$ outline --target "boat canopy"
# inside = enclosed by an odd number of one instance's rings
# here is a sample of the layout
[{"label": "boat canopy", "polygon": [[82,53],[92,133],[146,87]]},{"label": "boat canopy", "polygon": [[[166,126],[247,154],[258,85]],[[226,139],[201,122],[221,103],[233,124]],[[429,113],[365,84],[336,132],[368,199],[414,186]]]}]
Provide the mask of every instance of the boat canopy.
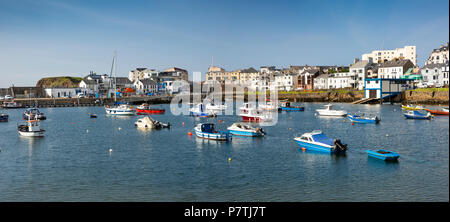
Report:
[{"label": "boat canopy", "polygon": [[311,135],[311,136],[315,142],[318,142],[332,146],[334,145],[333,142],[334,142],[333,139],[332,139],[328,137],[324,134],[320,133],[321,134],[315,134]]},{"label": "boat canopy", "polygon": [[214,125],[215,124],[209,123],[204,123],[206,124],[202,124],[201,127],[201,131],[204,132],[209,133],[213,133],[215,132]]},{"label": "boat canopy", "polygon": [[414,115],[421,116],[426,116],[426,114],[424,114],[416,110],[414,111],[412,111]]}]

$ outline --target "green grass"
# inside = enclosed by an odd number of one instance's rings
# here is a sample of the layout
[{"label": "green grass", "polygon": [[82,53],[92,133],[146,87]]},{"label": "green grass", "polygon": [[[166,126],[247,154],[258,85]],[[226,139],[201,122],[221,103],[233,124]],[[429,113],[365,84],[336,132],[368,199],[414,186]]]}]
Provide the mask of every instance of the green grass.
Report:
[{"label": "green grass", "polygon": [[449,88],[416,88],[418,89],[411,90],[409,91],[422,92],[449,92]]}]

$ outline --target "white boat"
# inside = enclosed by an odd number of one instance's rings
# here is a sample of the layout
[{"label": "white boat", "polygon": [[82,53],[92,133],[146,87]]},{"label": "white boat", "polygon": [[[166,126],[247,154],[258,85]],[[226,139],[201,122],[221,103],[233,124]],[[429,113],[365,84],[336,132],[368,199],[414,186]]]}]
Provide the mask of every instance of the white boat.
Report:
[{"label": "white boat", "polygon": [[343,110],[334,110],[332,104],[328,104],[327,106],[326,104],[324,109],[317,109],[316,111],[319,115],[326,116],[345,116],[347,115],[347,111]]},{"label": "white boat", "polygon": [[9,109],[17,108],[21,108],[24,106],[20,103],[18,103],[14,101],[6,102],[6,101],[2,104],[2,108]]},{"label": "white boat", "polygon": [[44,136],[44,134],[45,130],[41,129],[39,124],[40,120],[38,119],[36,119],[32,120],[30,119],[25,122],[28,124],[24,125],[19,125],[18,128],[18,132],[21,136],[32,137],[40,137]]},{"label": "white boat", "polygon": [[135,111],[132,106],[126,104],[122,104],[120,105],[115,107],[111,107],[107,106],[105,108],[106,113],[112,115],[134,115],[135,113]]},{"label": "white boat", "polygon": [[157,129],[166,128],[170,128],[170,123],[166,124],[162,123],[151,118],[147,116],[146,117],[139,119],[135,122],[135,126],[139,127],[137,128],[152,129]]},{"label": "white boat", "polygon": [[243,113],[245,113],[249,111],[247,110],[254,109],[256,108],[255,104],[251,103],[243,103],[241,107],[239,107],[239,110]]},{"label": "white boat", "polygon": [[242,121],[247,122],[269,122],[273,120],[273,118],[271,114],[252,108],[254,109],[248,109],[247,112],[239,114],[239,116],[242,116]]},{"label": "white boat", "polygon": [[207,103],[206,106],[205,106],[207,110],[218,111],[226,110],[227,106],[225,105],[211,103]]},{"label": "white boat", "polygon": [[259,108],[262,110],[269,111],[277,111],[281,109],[280,105],[276,102],[269,101],[264,104],[259,104],[258,107]]},{"label": "white boat", "polygon": [[241,123],[234,123],[229,127],[227,128],[231,135],[242,136],[255,137],[262,136],[266,133],[261,129],[263,128],[259,128],[253,127],[247,124]]},{"label": "white boat", "polygon": [[194,107],[189,109],[190,113],[190,115],[198,117],[214,117],[216,116],[216,112],[215,111],[206,109],[205,105],[201,103],[194,106]]}]

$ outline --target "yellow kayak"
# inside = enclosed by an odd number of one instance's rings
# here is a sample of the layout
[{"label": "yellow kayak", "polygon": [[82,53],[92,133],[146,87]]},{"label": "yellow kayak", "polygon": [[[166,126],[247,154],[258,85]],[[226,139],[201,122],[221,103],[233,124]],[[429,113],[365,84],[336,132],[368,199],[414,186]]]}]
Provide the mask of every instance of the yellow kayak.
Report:
[{"label": "yellow kayak", "polygon": [[422,110],[425,108],[421,106],[416,106],[408,105],[406,106],[402,105],[402,109],[407,110]]}]

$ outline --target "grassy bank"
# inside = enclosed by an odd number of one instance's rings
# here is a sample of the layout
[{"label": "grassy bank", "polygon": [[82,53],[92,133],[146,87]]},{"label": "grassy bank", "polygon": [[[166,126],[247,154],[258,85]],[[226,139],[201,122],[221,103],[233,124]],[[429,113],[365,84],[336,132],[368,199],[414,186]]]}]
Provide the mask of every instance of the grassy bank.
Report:
[{"label": "grassy bank", "polygon": [[410,90],[408,91],[419,92],[449,92],[449,88],[416,88],[418,89]]}]

